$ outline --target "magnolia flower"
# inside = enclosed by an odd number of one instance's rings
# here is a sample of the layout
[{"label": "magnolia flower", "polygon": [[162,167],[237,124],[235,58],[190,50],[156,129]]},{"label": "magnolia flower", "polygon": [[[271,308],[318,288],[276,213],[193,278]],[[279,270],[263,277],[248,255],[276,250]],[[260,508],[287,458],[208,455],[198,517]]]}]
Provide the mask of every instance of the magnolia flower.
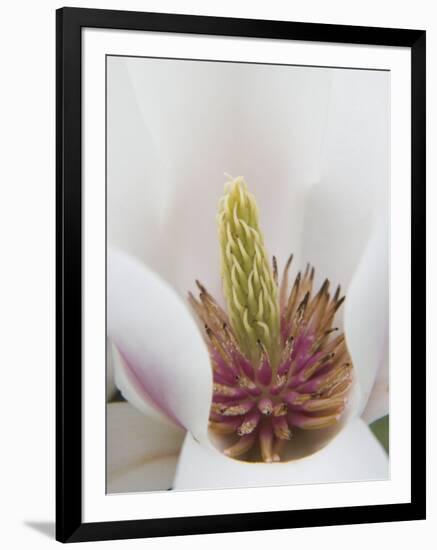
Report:
[{"label": "magnolia flower", "polygon": [[[387,82],[384,74],[306,69],[266,67],[219,65],[205,78],[204,67],[188,62],[166,66],[145,60],[114,59],[108,67],[108,239],[112,247],[108,255],[108,328],[110,364],[114,367],[115,383],[127,402],[108,403],[108,488],[109,492],[249,486],[374,479],[387,477],[388,458],[362,418],[370,421],[388,412],[387,383],[388,325],[387,302]],[[220,193],[217,172],[226,169],[245,173],[259,204],[266,247],[283,262],[293,250],[294,260],[285,279],[292,281],[309,261],[316,269],[300,276],[316,290],[305,300],[306,291],[296,302],[301,312],[291,306],[285,331],[283,302],[292,296],[278,287],[277,307],[263,300],[273,296],[277,270],[270,264],[264,282],[268,287],[251,321],[259,314],[255,336],[243,331],[245,317],[238,314],[238,295],[233,300],[235,272],[222,261],[223,287],[220,272],[214,212]],[[225,372],[213,374],[214,339],[223,335],[260,374],[252,380],[249,368],[233,387]],[[331,387],[299,404],[295,390],[316,379],[316,373],[327,374],[334,341],[339,344],[342,374]],[[325,312],[334,313],[339,334],[328,334],[329,328],[318,322],[306,343],[295,324],[317,306],[317,296],[324,302]],[[224,405],[249,407],[241,391],[264,394],[236,422],[233,414],[221,414]],[[200,280],[200,301],[193,296],[190,301],[206,326],[206,343],[185,297],[195,278]],[[228,320],[218,332],[207,306],[212,298]],[[347,299],[342,309],[339,294],[327,294],[324,278],[341,285]],[[263,391],[283,382],[292,386],[282,401]],[[299,365],[286,372],[286,353]],[[230,434],[223,434],[222,417],[229,416]],[[235,90],[252,90],[243,104]],[[233,388],[239,396],[220,395],[227,387]],[[125,147],[134,137],[141,150]],[[253,445],[239,444],[248,435]],[[306,430],[316,417],[316,430]],[[233,81],[231,89],[222,83]]]}]

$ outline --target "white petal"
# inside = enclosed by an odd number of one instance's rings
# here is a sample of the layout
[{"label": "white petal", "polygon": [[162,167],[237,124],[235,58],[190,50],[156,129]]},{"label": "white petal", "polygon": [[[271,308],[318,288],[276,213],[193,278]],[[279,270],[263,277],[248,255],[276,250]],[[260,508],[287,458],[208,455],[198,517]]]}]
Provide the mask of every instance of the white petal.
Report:
[{"label": "white petal", "polygon": [[169,426],[152,420],[139,413],[127,403],[112,403],[107,405],[107,492],[112,493],[166,490],[172,487],[178,458],[185,432],[178,428]]},{"label": "white petal", "polygon": [[304,259],[315,266],[317,282],[321,282],[327,277],[335,284],[340,284],[346,290],[357,268],[371,234],[378,211],[388,213],[389,167],[389,76],[386,72],[350,70],[338,70],[334,72],[325,140],[323,144],[323,158],[320,182],[311,188],[306,207],[303,241]]},{"label": "white petal", "polygon": [[117,388],[115,384],[114,375],[114,367],[110,341],[108,339],[107,344],[107,350],[106,355],[107,359],[106,370],[106,399],[109,403],[113,399],[117,392]]},{"label": "white petal", "polygon": [[107,297],[108,334],[131,370],[130,380],[137,388],[137,394],[145,393],[152,402],[168,416],[193,433],[198,439],[207,438],[207,424],[212,393],[212,379],[209,357],[200,332],[186,306],[171,288],[162,279],[139,262],[126,254],[110,249],[108,253],[108,276]]},{"label": "white petal", "polygon": [[[344,317],[344,326],[361,396],[355,413],[361,414],[367,400],[378,369],[386,360],[383,345],[388,329],[388,287],[387,276],[388,232],[387,228],[389,179],[389,78],[386,73],[371,71],[351,71],[339,70],[334,75],[324,149],[324,159],[320,183],[312,188],[308,198],[303,238],[304,259],[316,266],[316,284],[328,277],[334,285],[341,284],[347,298],[345,306],[341,311],[337,323]],[[387,409],[389,400],[383,398],[380,407]]]},{"label": "white petal", "polygon": [[382,364],[379,368],[365,409],[361,417],[369,424],[386,415],[389,413],[389,364],[388,349]]},{"label": "white petal", "polygon": [[[160,271],[183,295],[196,278],[200,278],[215,295],[220,290],[216,219],[217,203],[223,191],[224,172],[245,176],[261,207],[261,220],[270,252],[284,258],[299,248],[306,189],[319,178],[319,161],[329,98],[330,72],[322,69],[243,64],[140,59],[125,59],[144,122],[157,147],[168,158],[161,175],[166,187],[171,189],[164,216],[167,221],[163,234],[172,252],[167,255],[167,266]],[[156,206],[152,200],[144,215]]]},{"label": "white petal", "polygon": [[[354,366],[354,371],[357,378],[361,397],[358,405],[357,414],[361,415],[367,403],[379,369],[383,367],[387,359],[387,346],[389,330],[388,275],[388,230],[386,217],[381,217],[377,222],[359,267],[348,291],[344,315],[345,336]],[[384,392],[380,406],[387,411],[388,407],[388,392]]]},{"label": "white petal", "polygon": [[270,464],[246,463],[228,458],[219,452],[195,442],[189,433],[186,437],[178,465],[174,488],[178,490],[249,487],[280,485],[305,484],[386,479],[388,475],[388,459],[384,450],[363,421],[359,419],[353,419],[339,434],[334,440],[320,451],[311,456],[294,462]]},{"label": "white petal", "polygon": [[168,192],[160,177],[161,171],[160,149],[155,143],[146,125],[142,123],[141,113],[134,94],[123,58],[108,57],[107,88],[108,93],[107,118],[108,129],[107,134],[107,196],[108,242],[113,245],[140,258],[153,268],[159,263],[160,229]]}]

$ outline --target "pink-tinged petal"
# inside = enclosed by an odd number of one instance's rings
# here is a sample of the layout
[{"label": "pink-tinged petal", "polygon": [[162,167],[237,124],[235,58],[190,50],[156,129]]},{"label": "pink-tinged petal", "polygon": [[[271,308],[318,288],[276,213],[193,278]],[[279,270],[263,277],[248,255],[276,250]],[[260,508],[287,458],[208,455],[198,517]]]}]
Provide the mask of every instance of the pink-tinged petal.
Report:
[{"label": "pink-tinged petal", "polygon": [[219,451],[197,443],[190,434],[186,436],[179,461],[174,486],[175,490],[251,487],[282,485],[305,484],[386,479],[388,475],[388,459],[385,451],[362,420],[354,419],[323,449],[304,459],[286,463],[248,463],[228,458]]},{"label": "pink-tinged petal", "polygon": [[169,411],[162,408],[152,399],[147,390],[147,389],[135,375],[134,370],[128,362],[126,361],[118,350],[115,344],[112,344],[108,361],[111,361],[114,371],[114,382],[124,398],[139,412],[151,419],[174,426],[180,427],[179,423]]},{"label": "pink-tinged petal", "polygon": [[146,417],[138,412],[127,403],[112,403],[107,405],[107,493],[136,492],[166,490],[172,487],[178,458],[181,448],[185,432],[179,429]]},{"label": "pink-tinged petal", "polygon": [[[143,121],[159,151],[163,152],[167,160],[160,174],[163,186],[170,191],[164,214],[166,222],[162,235],[173,252],[166,256],[167,264],[160,272],[183,296],[196,277],[207,282],[209,290],[218,297],[220,288],[216,222],[214,214],[223,188],[224,172],[245,176],[262,206],[262,224],[272,252],[285,259],[293,249],[298,255],[307,189],[319,178],[320,159],[328,104],[331,72],[318,69],[191,61],[141,59],[123,59],[128,70]],[[143,215],[157,207],[151,200]],[[190,215],[194,207],[196,215]]]},{"label": "pink-tinged petal", "polygon": [[[143,396],[147,406],[151,402],[167,416],[194,434],[200,440],[207,438],[207,423],[212,394],[212,374],[206,346],[187,307],[172,289],[158,276],[138,261],[124,253],[110,249],[108,255],[107,306],[108,334],[122,357],[127,380],[135,389],[135,395]],[[121,385],[125,395],[130,398],[125,386]]]},{"label": "pink-tinged petal", "polygon": [[[358,383],[360,397],[356,413],[362,415],[370,396],[379,369],[387,358],[387,341],[389,332],[388,271],[388,231],[387,222],[382,216],[375,225],[372,235],[355,276],[351,283],[345,305],[344,320],[346,341],[354,366],[354,374]],[[386,411],[388,410],[388,391],[382,394],[382,399],[379,407]]]}]

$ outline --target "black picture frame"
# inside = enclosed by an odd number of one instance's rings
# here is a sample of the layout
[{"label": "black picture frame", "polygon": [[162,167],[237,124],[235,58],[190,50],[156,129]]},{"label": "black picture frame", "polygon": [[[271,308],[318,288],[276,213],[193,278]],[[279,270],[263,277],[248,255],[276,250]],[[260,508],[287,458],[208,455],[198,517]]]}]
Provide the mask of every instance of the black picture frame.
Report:
[{"label": "black picture frame", "polygon": [[[60,8],[56,14],[56,109],[57,157],[56,176],[57,184],[56,267],[57,271],[56,342],[56,539],[62,542],[69,542],[166,536],[318,526],[400,521],[425,519],[426,512],[425,397],[425,161],[425,69],[426,32],[422,30],[365,27],[168,14],[72,8]],[[81,119],[81,30],[86,27],[258,38],[406,47],[411,49],[411,115],[412,247],[411,251],[412,295],[412,382],[411,386],[412,410],[411,503],[397,504],[191,517],[86,523],[82,522],[82,377],[81,373],[82,329],[82,306]]]}]

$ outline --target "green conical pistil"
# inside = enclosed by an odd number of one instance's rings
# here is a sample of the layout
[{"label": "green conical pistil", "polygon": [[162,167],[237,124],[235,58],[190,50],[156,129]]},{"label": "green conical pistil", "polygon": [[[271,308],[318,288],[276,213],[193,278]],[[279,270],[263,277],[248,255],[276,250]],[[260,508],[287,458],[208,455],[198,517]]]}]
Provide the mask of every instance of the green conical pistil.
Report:
[{"label": "green conical pistil", "polygon": [[219,238],[221,250],[221,266],[224,292],[230,316],[230,321],[239,341],[241,347],[248,357],[254,360],[259,360],[259,349],[258,341],[262,342],[273,361],[279,333],[279,309],[277,293],[277,286],[264,244],[264,240],[259,225],[259,215],[254,196],[248,191],[247,184],[241,176],[225,183],[225,193],[219,204]]}]

